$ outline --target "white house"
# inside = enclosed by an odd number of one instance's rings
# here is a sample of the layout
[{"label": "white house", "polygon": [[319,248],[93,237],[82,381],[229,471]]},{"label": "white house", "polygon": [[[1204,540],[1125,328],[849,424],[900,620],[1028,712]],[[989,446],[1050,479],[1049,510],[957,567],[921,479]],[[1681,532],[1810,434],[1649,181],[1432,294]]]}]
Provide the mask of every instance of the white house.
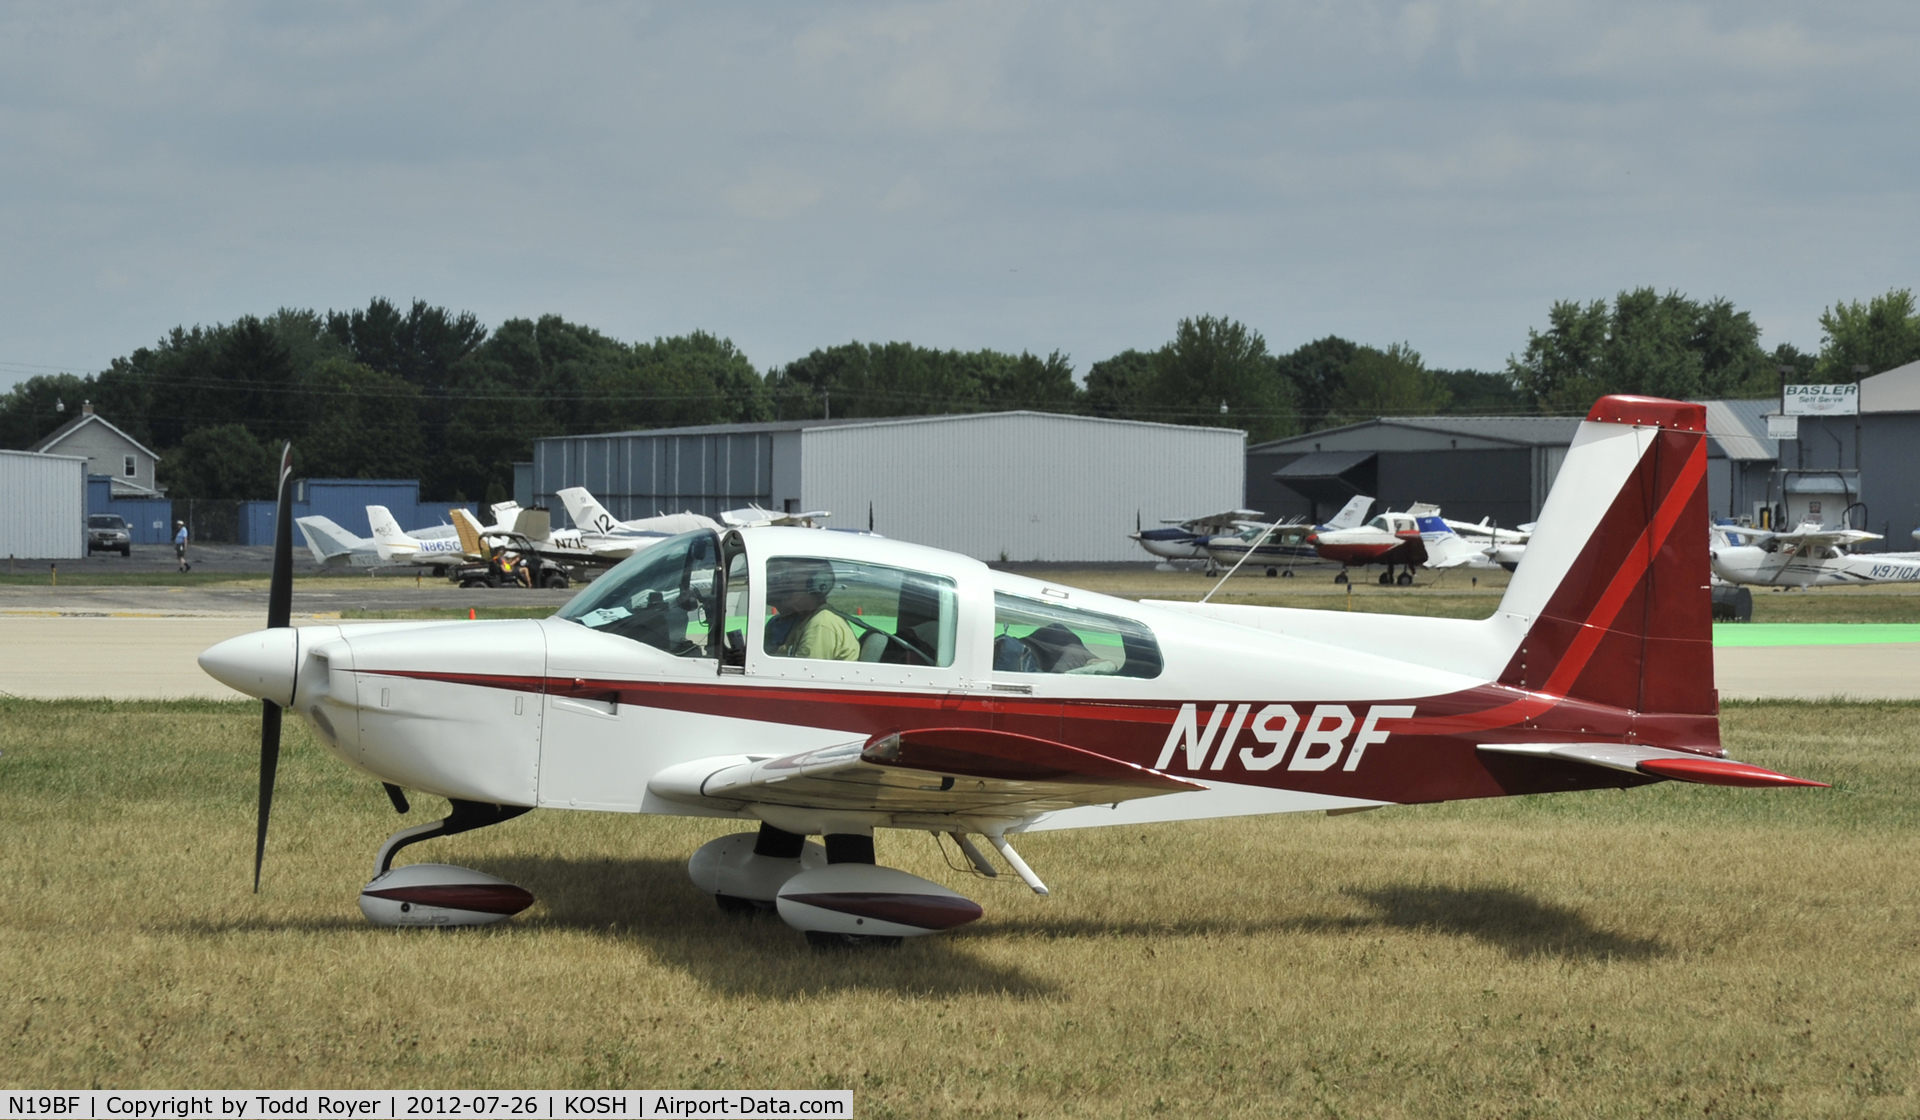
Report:
[{"label": "white house", "polygon": [[87,474],[109,476],[112,480],[112,498],[154,498],[164,496],[164,490],[156,486],[155,469],[160,457],[113,424],[97,414],[89,401],[81,405],[81,414],[29,448],[31,452],[81,457],[88,460]]}]

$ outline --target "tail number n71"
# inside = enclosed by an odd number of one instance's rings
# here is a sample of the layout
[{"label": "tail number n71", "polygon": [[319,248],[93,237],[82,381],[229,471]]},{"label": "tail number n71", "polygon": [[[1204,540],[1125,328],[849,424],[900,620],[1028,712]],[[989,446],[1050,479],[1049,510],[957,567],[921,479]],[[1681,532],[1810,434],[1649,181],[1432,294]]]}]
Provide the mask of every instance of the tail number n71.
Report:
[{"label": "tail number n71", "polygon": [[1379,728],[1380,721],[1412,718],[1416,709],[1410,705],[1371,705],[1358,720],[1350,706],[1338,704],[1315,705],[1304,720],[1291,704],[1267,704],[1249,719],[1254,704],[1215,704],[1202,728],[1197,704],[1183,704],[1171,727],[1155,768],[1164,771],[1178,758],[1189,772],[1225,770],[1243,733],[1249,733],[1258,746],[1239,746],[1237,758],[1244,769],[1257,772],[1274,769],[1285,759],[1287,770],[1325,771],[1340,763],[1343,771],[1356,771],[1368,746],[1387,742],[1390,732]]}]

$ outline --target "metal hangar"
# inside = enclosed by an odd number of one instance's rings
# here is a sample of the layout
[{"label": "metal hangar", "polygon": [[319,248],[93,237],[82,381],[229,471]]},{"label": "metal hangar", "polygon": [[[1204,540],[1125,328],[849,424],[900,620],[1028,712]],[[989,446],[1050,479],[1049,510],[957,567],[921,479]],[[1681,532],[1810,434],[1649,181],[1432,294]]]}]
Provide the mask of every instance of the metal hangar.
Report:
[{"label": "metal hangar", "polygon": [[564,518],[556,491],[584,485],[617,517],[631,519],[684,510],[711,515],[752,505],[783,512],[829,510],[831,527],[866,530],[995,562],[1130,562],[1141,557],[1128,535],[1139,524],[1228,510],[1244,504],[1245,436],[1241,430],[1136,422],[1027,411],[921,417],[791,421],[673,428],[545,438],[534,442],[528,497]]}]

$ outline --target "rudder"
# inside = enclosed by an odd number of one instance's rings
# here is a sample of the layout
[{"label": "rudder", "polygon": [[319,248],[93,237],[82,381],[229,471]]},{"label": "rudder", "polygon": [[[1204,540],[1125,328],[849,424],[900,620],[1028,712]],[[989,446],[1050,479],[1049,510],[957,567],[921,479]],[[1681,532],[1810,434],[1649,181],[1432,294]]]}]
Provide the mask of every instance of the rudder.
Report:
[{"label": "rudder", "polygon": [[1718,710],[1713,674],[1707,533],[1705,414],[1705,406],[1646,397],[1612,396],[1598,400],[1580,429],[1501,607],[1503,612],[1531,619],[1525,636],[1499,682],[1536,692],[1646,713],[1712,715]]}]

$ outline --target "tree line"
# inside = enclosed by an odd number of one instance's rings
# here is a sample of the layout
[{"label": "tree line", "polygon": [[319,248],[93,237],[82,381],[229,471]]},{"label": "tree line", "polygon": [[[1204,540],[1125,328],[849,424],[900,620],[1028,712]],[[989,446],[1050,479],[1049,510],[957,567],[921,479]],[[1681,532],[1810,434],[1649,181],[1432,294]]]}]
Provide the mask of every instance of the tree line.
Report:
[{"label": "tree line", "polygon": [[838,344],[762,372],[728,340],[702,332],[630,344],[555,316],[509,320],[490,330],[472,316],[416,301],[407,309],[381,298],[353,311],[283,310],[210,327],[178,328],[95,374],[35,376],[0,397],[0,447],[25,448],[69,420],[81,400],[162,456],[160,480],[176,498],[256,498],[270,495],[278,443],[293,440],[298,474],[314,477],[419,478],[429,499],[500,501],[512,493],[512,468],[542,436],[717,423],[1031,409],[1133,420],[1242,428],[1252,443],[1388,415],[1580,414],[1605,393],[1628,392],[1691,399],[1772,396],[1782,382],[1852,381],[1857,366],[1876,372],[1920,358],[1920,319],[1910,290],[1834,305],[1822,314],[1823,345],[1815,355],[1784,344],[1766,352],[1750,315],[1720,298],[1703,302],[1645,287],[1605,300],[1555,302],[1522,351],[1498,371],[1433,369],[1405,342],[1378,347],[1330,336],[1275,354],[1258,331],[1231,319],[1204,315],[1180,321],[1167,343],[1152,351],[1128,350],[1092,364],[1080,379],[1068,355],[930,349],[905,342]]}]

